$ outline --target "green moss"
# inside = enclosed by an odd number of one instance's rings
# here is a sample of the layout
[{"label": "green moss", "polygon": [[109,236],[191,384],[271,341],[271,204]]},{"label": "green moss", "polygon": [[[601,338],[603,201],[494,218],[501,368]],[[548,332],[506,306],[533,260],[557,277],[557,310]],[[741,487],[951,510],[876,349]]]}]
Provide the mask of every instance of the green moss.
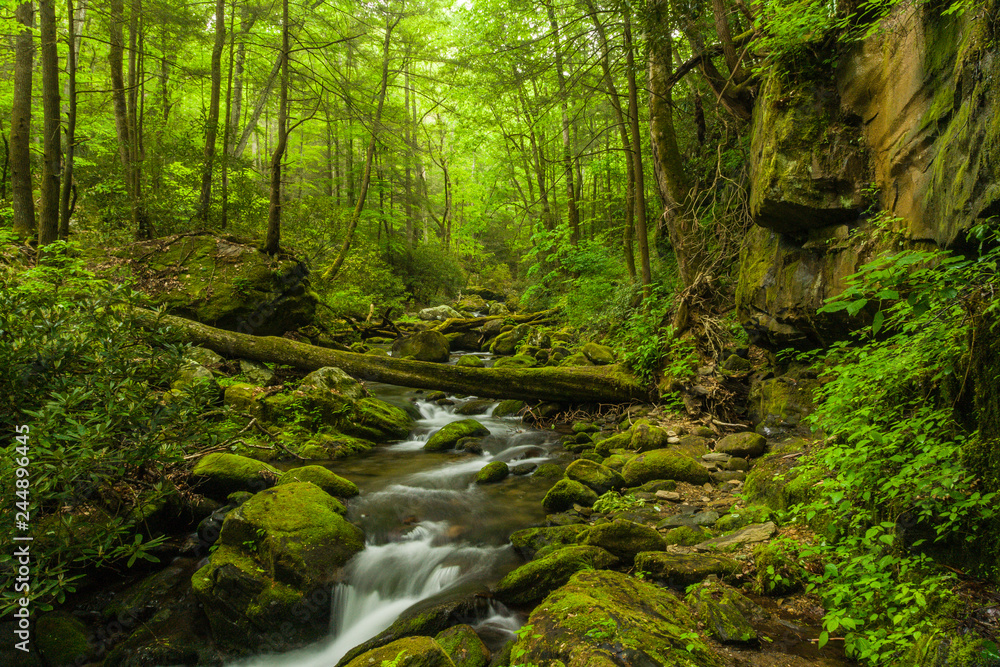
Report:
[{"label": "green moss", "polygon": [[234,491],[257,491],[270,486],[280,477],[281,472],[269,464],[241,456],[224,453],[213,453],[200,458],[191,474],[199,480],[198,490],[210,497],[221,500]]},{"label": "green moss", "polygon": [[536,553],[541,555],[543,550],[550,552],[564,546],[576,544],[587,529],[584,525],[567,525],[563,526],[540,527],[524,529],[511,534],[510,541],[514,548],[524,557],[528,559],[535,557]]},{"label": "green moss", "polygon": [[610,522],[595,525],[588,531],[584,540],[584,544],[599,546],[613,554],[626,563],[632,562],[638,553],[643,552],[662,550],[665,546],[663,537],[654,529],[645,525],[622,519],[617,519]]},{"label": "green moss", "polygon": [[638,486],[653,480],[671,480],[687,482],[693,484],[703,484],[710,481],[710,476],[707,470],[694,459],[670,450],[657,450],[641,454],[630,460],[623,468],[622,475],[629,486]]},{"label": "green moss", "polygon": [[692,546],[701,542],[709,538],[710,534],[698,527],[680,526],[669,530],[664,536],[664,545],[671,545]]},{"label": "green moss", "polygon": [[507,604],[528,605],[536,603],[545,597],[552,591],[567,583],[573,574],[583,569],[603,569],[616,565],[619,559],[601,547],[591,546],[569,546],[554,550],[544,557],[534,560],[519,567],[507,575],[499,582],[494,590],[494,597]]},{"label": "green moss", "polygon": [[396,667],[456,667],[454,663],[442,647],[433,639],[429,637],[407,637],[361,654],[349,662],[345,667],[379,667],[380,665]]},{"label": "green moss", "polygon": [[54,612],[40,616],[35,625],[33,636],[35,646],[49,665],[56,666],[81,664],[87,662],[86,658],[94,652],[88,641],[88,629],[81,620],[65,612]]},{"label": "green moss", "polygon": [[653,578],[666,582],[673,586],[684,586],[699,582],[711,575],[727,577],[739,572],[742,568],[739,562],[723,556],[703,554],[672,554],[664,552],[645,552],[637,555],[635,559],[635,565],[638,570],[650,573]]},{"label": "green moss", "polygon": [[494,368],[529,368],[537,365],[537,361],[534,357],[522,354],[518,354],[513,356],[499,359],[494,363]]},{"label": "green moss", "polygon": [[564,471],[562,467],[554,463],[544,463],[539,465],[532,475],[534,477],[550,479],[563,477]]},{"label": "green moss", "polygon": [[437,634],[434,639],[444,650],[455,664],[455,667],[486,667],[490,659],[490,652],[480,639],[471,626],[464,624],[460,624],[447,629]]},{"label": "green moss", "polygon": [[581,458],[569,464],[565,472],[567,478],[580,482],[591,489],[599,495],[613,489],[622,489],[625,485],[625,481],[619,473],[599,463]]},{"label": "green moss", "polygon": [[754,580],[754,591],[761,594],[782,595],[802,590],[809,574],[799,562],[799,545],[791,540],[781,539],[757,545],[754,550],[755,575]]},{"label": "green moss", "polygon": [[526,407],[526,403],[523,401],[515,399],[509,399],[500,402],[492,413],[494,417],[505,417],[518,415]]},{"label": "green moss", "polygon": [[357,496],[359,492],[358,487],[352,482],[339,476],[322,466],[310,465],[289,470],[282,474],[277,483],[279,485],[295,482],[311,482],[333,496],[347,498]]},{"label": "green moss", "polygon": [[478,421],[474,419],[466,419],[448,424],[433,434],[424,445],[424,450],[434,452],[452,450],[460,439],[470,437],[484,437],[490,435],[490,431]]},{"label": "green moss", "polygon": [[564,478],[558,481],[546,494],[542,501],[543,508],[550,513],[564,511],[572,508],[574,504],[589,507],[597,501],[598,496],[593,490],[577,481]]},{"label": "green moss", "polygon": [[506,478],[509,474],[509,467],[507,463],[502,461],[495,461],[488,464],[479,470],[475,477],[476,484],[485,484],[499,482]]},{"label": "green moss", "polygon": [[734,589],[718,583],[706,583],[691,591],[687,598],[688,604],[694,608],[699,619],[714,638],[723,643],[749,643],[757,640],[757,633],[751,624],[750,618],[764,615],[762,610]]}]

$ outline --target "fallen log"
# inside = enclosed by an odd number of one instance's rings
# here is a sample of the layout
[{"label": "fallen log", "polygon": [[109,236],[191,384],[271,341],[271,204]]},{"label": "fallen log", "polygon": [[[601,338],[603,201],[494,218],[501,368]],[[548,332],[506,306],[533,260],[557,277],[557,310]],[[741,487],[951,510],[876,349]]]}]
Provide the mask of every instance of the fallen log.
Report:
[{"label": "fallen log", "polygon": [[484,316],[468,318],[448,318],[432,328],[444,334],[468,331],[479,327],[492,320],[503,320],[515,323],[539,324],[547,322],[553,319],[557,313],[555,309],[524,314]]},{"label": "fallen log", "polygon": [[614,403],[648,399],[648,390],[618,365],[587,367],[552,367],[517,369],[472,368],[337,351],[279,337],[261,337],[219,329],[181,318],[148,311],[137,311],[137,319],[148,328],[170,328],[181,340],[208,348],[225,357],[282,364],[309,371],[328,366],[338,367],[355,378],[417,388],[446,391],[500,399],[528,399],[572,403]]}]

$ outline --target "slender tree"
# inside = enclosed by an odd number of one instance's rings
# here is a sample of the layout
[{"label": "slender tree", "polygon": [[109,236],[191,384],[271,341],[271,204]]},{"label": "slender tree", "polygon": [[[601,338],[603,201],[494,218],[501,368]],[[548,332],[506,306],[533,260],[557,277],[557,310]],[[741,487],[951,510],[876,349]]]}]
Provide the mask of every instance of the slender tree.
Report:
[{"label": "slender tree", "polygon": [[32,76],[34,53],[33,31],[34,25],[34,9],[32,1],[19,4],[15,12],[15,19],[24,27],[17,36],[15,42],[14,84],[13,106],[9,148],[10,154],[14,235],[22,241],[34,237],[36,232],[30,161],[30,143]]},{"label": "slender tree", "polygon": [[61,156],[60,123],[61,118],[55,4],[55,0],[40,0],[39,9],[42,79],[43,131],[43,155],[38,240],[40,246],[46,245],[58,239],[60,203],[60,170]]},{"label": "slender tree", "polygon": [[221,62],[226,38],[225,15],[225,0],[216,0],[215,17],[215,36],[211,60],[211,70],[210,99],[205,131],[205,143],[198,217],[204,223],[208,222],[211,203],[213,171],[218,128],[221,91]]},{"label": "slender tree", "polygon": [[279,62],[281,72],[279,102],[279,113],[277,123],[277,141],[270,163],[270,199],[268,221],[264,252],[273,255],[277,253],[280,246],[280,234],[282,203],[282,165],[288,137],[287,108],[288,104],[289,64],[289,17],[288,0],[282,0],[282,42]]},{"label": "slender tree", "polygon": [[75,136],[77,117],[77,96],[76,89],[77,61],[79,50],[76,27],[77,19],[75,0],[67,0],[67,101],[66,134],[66,148],[63,169],[59,221],[59,237],[66,240],[69,235],[69,220],[73,211],[72,194],[74,190],[73,176],[75,149]]}]

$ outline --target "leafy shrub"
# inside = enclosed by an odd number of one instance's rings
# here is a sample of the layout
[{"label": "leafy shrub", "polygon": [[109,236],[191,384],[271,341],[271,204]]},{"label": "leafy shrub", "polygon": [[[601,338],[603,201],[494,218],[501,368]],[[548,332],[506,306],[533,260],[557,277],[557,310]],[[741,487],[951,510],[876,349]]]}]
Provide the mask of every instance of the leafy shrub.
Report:
[{"label": "leafy shrub", "polygon": [[465,286],[465,275],[456,257],[442,248],[431,245],[419,245],[392,258],[391,268],[403,283],[407,291],[420,303],[430,303],[441,297],[453,297]]}]

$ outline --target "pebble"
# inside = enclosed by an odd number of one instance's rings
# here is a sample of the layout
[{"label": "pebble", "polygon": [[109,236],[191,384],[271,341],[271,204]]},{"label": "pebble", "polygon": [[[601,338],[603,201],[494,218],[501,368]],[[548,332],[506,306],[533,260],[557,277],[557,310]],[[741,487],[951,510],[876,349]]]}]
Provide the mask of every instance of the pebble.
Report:
[{"label": "pebble", "polygon": [[665,491],[661,490],[656,492],[655,497],[658,499],[677,502],[681,500],[681,496],[678,492],[670,491]]}]

